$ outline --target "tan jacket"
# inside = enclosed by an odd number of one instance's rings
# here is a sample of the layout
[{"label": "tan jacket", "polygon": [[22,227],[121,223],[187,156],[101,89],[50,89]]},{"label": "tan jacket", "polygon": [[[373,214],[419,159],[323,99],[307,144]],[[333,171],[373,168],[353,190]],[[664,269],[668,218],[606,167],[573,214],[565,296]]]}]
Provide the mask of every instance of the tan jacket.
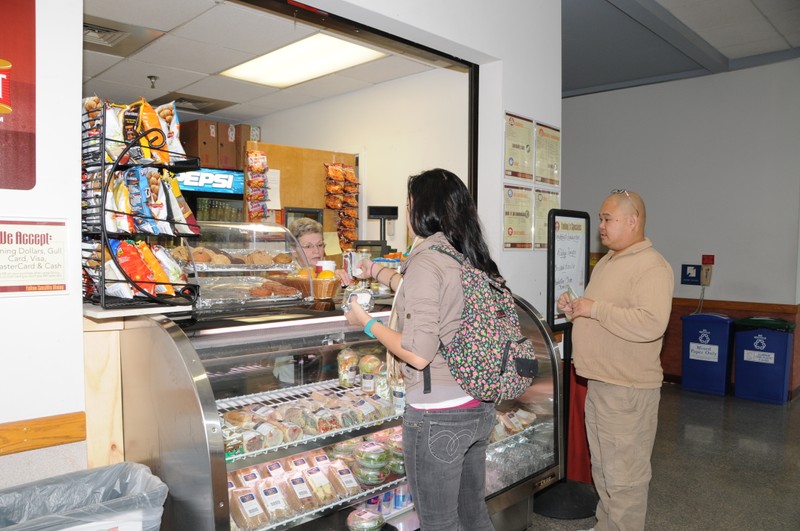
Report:
[{"label": "tan jacket", "polygon": [[448,343],[455,334],[460,324],[464,303],[459,264],[452,258],[429,248],[435,244],[448,244],[442,233],[436,233],[418,244],[412,251],[403,267],[403,282],[395,302],[402,347],[421,357],[431,361],[431,394],[423,394],[423,383],[422,372],[404,364],[402,368],[406,390],[406,402],[411,405],[434,404],[467,396],[454,380],[443,357],[437,354],[440,342]]},{"label": "tan jacket", "polygon": [[660,355],[664,334],[670,317],[674,284],[672,267],[653,247],[648,238],[620,252],[610,251],[596,264],[584,296],[594,301],[591,318],[575,318],[572,331],[574,364],[577,374],[586,378],[628,387],[645,388],[661,387],[663,376]]}]

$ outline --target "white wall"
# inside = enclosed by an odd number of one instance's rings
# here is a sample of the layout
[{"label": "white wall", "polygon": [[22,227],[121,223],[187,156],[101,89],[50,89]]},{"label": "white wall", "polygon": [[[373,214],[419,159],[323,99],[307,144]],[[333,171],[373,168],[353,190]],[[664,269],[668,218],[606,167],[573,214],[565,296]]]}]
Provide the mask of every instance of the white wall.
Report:
[{"label": "white wall", "polygon": [[34,296],[0,297],[0,320],[3,332],[0,378],[0,423],[84,410],[80,252],[80,151],[81,49],[82,3],[78,0],[58,2],[38,0],[36,12],[36,106],[36,185],[31,191],[0,189],[0,215],[4,218],[54,219],[66,221],[68,233],[67,264],[68,294]]},{"label": "white wall", "polygon": [[[36,117],[36,186],[30,191],[0,190],[0,217],[65,220],[68,233],[66,294],[17,297],[0,297],[0,319],[2,330],[0,373],[0,423],[84,411],[84,389],[80,252],[80,124],[82,28],[82,2],[78,0],[37,0],[36,5]],[[37,451],[0,457],[0,488],[86,467],[85,443],[77,443]]]},{"label": "white wall", "polygon": [[[676,297],[699,298],[700,287],[679,285],[680,264],[699,264],[703,253],[716,256],[711,287],[706,289],[706,299],[791,304],[800,302],[798,241],[800,236],[800,60],[795,60],[723,74],[567,99],[563,101],[563,208],[587,211],[595,218],[600,203],[612,188],[630,188],[643,194],[648,210],[647,233],[673,266],[676,276]],[[593,250],[600,250],[595,238]]]},{"label": "white wall", "polygon": [[463,178],[467,175],[468,75],[450,70],[433,70],[424,73],[381,84],[371,88],[265,117],[258,124],[262,129],[262,141],[272,143],[358,154],[361,185],[360,208],[360,234],[363,239],[378,239],[380,232],[379,220],[366,220],[366,205],[396,205],[399,217],[395,224],[394,235],[386,231],[389,244],[399,250],[406,250],[406,184],[408,176],[433,167],[447,168]]},{"label": "white wall", "polygon": [[[311,0],[307,4],[480,65],[478,150],[479,210],[493,256],[515,292],[544,312],[546,297],[546,252],[507,252],[502,250],[502,198],[504,139],[504,113],[508,111],[559,127],[561,123],[561,2],[557,0],[538,2],[516,0],[494,3],[477,0],[440,0],[436,2],[413,0],[402,2],[386,0]],[[452,123],[426,123],[434,137],[447,138],[453,136]],[[447,166],[451,161],[449,155],[437,162],[435,155],[420,161],[435,166]],[[368,202],[383,198],[367,195]],[[370,154],[371,140],[364,153]],[[370,164],[376,164],[370,155]]]}]

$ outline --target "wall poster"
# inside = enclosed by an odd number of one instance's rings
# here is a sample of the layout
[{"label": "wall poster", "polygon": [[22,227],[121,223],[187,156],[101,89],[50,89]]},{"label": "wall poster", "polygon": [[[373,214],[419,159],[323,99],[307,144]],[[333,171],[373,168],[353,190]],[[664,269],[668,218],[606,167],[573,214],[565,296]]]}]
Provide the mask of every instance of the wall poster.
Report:
[{"label": "wall poster", "polygon": [[547,321],[552,330],[561,330],[569,325],[565,315],[559,312],[556,306],[559,296],[571,288],[576,296],[582,296],[589,279],[589,241],[590,219],[588,212],[554,209],[548,213],[548,270]]},{"label": "wall poster", "polygon": [[503,196],[504,201],[503,208],[504,218],[503,249],[533,249],[533,228],[534,200],[533,191],[531,187],[505,184]]},{"label": "wall poster", "polygon": [[549,212],[553,209],[558,209],[560,206],[560,191],[542,188],[539,187],[534,189],[535,197],[534,239],[534,250],[546,250],[548,245],[548,218]]},{"label": "wall poster", "polygon": [[532,120],[508,113],[505,114],[505,176],[527,180],[533,180],[534,148],[534,129]]},{"label": "wall poster", "polygon": [[67,237],[66,222],[62,220],[28,219],[0,219],[0,296],[59,294],[66,292],[67,258]]},{"label": "wall poster", "polygon": [[2,19],[0,19],[0,189],[31,190],[36,183],[36,143],[35,134],[36,120],[35,75],[36,71],[35,50],[35,0],[2,0]]},{"label": "wall poster", "polygon": [[535,182],[555,186],[560,186],[561,182],[560,164],[561,156],[560,148],[561,146],[561,130],[536,122],[535,171]]}]

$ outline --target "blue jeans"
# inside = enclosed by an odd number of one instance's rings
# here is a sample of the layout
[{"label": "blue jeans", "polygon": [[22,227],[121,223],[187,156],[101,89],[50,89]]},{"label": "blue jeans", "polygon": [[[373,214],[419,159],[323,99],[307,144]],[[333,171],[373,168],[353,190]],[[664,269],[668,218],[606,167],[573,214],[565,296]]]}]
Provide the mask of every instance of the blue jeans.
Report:
[{"label": "blue jeans", "polygon": [[483,403],[476,407],[469,408],[429,411],[406,407],[403,420],[403,441],[406,472],[414,506],[419,518],[421,531],[455,530],[482,531],[494,530],[488,514],[485,502],[485,462],[488,440],[496,420],[494,403]]}]

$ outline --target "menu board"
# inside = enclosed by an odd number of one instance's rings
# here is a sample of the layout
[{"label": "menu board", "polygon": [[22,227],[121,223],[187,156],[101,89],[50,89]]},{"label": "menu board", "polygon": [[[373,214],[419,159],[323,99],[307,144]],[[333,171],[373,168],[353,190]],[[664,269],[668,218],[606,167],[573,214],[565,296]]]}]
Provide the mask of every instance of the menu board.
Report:
[{"label": "menu board", "polygon": [[552,209],[548,216],[548,283],[547,322],[554,331],[566,328],[569,324],[564,314],[559,312],[556,306],[559,296],[571,288],[578,297],[583,296],[589,277],[589,240],[590,218],[588,213],[561,209]]}]

